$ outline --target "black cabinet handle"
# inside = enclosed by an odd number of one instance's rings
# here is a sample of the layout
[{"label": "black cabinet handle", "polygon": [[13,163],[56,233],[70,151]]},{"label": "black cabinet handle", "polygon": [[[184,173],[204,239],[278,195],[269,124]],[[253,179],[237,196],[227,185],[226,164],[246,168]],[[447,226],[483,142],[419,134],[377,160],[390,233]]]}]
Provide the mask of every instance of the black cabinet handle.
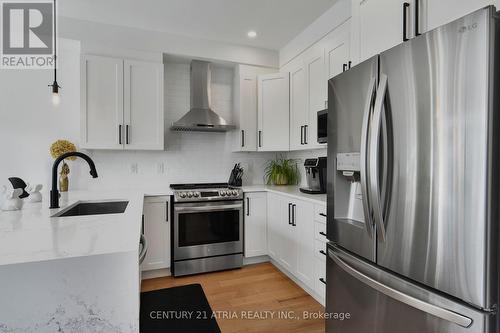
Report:
[{"label": "black cabinet handle", "polygon": [[308,125],[304,125],[304,144],[308,144],[307,139],[307,133]]},{"label": "black cabinet handle", "polygon": [[250,201],[248,197],[246,198],[247,200],[247,214],[245,215],[250,216]]},{"label": "black cabinet handle", "polygon": [[129,125],[126,125],[126,144],[129,144]]},{"label": "black cabinet handle", "polygon": [[319,234],[325,237],[327,237],[327,234],[323,232],[319,232]]},{"label": "black cabinet handle", "polygon": [[294,204],[292,204],[292,226],[296,226],[296,205]]},{"label": "black cabinet handle", "polygon": [[304,126],[300,126],[300,133],[301,139],[300,144],[303,145],[304,143],[303,134],[303,130]]},{"label": "black cabinet handle", "polygon": [[348,61],[348,69],[350,69],[352,65],[352,61]]},{"label": "black cabinet handle", "polygon": [[422,34],[419,31],[419,14],[420,16],[419,9],[419,0],[415,0],[415,36],[418,36]]},{"label": "black cabinet handle", "polygon": [[288,206],[288,224],[291,225],[292,225],[291,218],[291,211],[290,211],[292,207],[292,203],[289,203]]},{"label": "black cabinet handle", "polygon": [[347,65],[345,62],[343,65],[343,71],[344,73],[347,69]]},{"label": "black cabinet handle", "polygon": [[121,146],[122,142],[122,126],[121,123],[118,127],[119,137],[119,143]]},{"label": "black cabinet handle", "polygon": [[324,278],[319,278],[319,281],[326,285],[326,282]]},{"label": "black cabinet handle", "polygon": [[327,216],[327,215],[323,213],[319,213],[319,215],[326,218]]},{"label": "black cabinet handle", "polygon": [[407,2],[404,2],[403,5],[403,41],[405,42],[409,40],[407,36],[407,13],[410,6],[411,5]]},{"label": "black cabinet handle", "polygon": [[245,145],[245,139],[244,130],[241,130],[241,147],[244,147]]},{"label": "black cabinet handle", "polygon": [[258,146],[261,147],[262,147],[262,132],[260,129],[258,132]]},{"label": "black cabinet handle", "polygon": [[323,250],[321,250],[318,252],[326,256],[326,252]]},{"label": "black cabinet handle", "polygon": [[143,213],[142,218],[142,234],[146,233],[145,232],[145,224],[144,222],[145,218]]}]

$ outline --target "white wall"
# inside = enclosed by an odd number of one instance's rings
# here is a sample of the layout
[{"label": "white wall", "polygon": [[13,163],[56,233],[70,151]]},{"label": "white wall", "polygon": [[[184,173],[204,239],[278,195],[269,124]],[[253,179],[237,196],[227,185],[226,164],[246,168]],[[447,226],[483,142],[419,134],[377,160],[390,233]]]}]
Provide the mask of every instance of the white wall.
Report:
[{"label": "white wall", "polygon": [[143,30],[134,28],[97,23],[64,17],[60,17],[59,22],[59,33],[61,37],[70,39],[79,40],[85,43],[89,42],[102,44],[114,48],[123,48],[180,55],[194,58],[215,59],[222,61],[268,67],[278,68],[278,52],[264,49],[206,40],[160,32]]},{"label": "white wall", "polygon": [[[79,117],[80,75],[79,71],[80,53],[80,42],[65,40],[60,42],[58,62],[59,62],[58,81],[62,87],[61,92],[61,103],[58,107],[54,107],[51,102],[51,89],[47,86],[53,82],[53,70],[0,70],[0,156],[2,156],[0,164],[0,185],[8,184],[7,177],[18,176],[29,182],[43,183],[46,188],[49,183],[52,159],[49,153],[50,144],[56,140],[62,138],[75,142],[79,141]],[[78,174],[78,163],[73,163],[72,173]],[[74,184],[79,186],[79,179],[73,179]]]},{"label": "white wall", "polygon": [[320,40],[337,27],[348,20],[351,16],[351,0],[339,0],[339,1],[312,23],[300,33],[279,51],[279,66],[280,68]]}]

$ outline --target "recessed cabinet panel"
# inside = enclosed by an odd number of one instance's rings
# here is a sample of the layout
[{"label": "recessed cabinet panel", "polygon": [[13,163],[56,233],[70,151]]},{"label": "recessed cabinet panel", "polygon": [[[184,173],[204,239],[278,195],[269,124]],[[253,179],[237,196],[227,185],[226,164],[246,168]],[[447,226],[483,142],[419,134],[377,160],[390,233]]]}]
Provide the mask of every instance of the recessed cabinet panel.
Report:
[{"label": "recessed cabinet panel", "polygon": [[120,59],[105,57],[93,56],[83,56],[81,62],[81,144],[82,148],[97,149],[122,149],[124,128],[123,127],[123,61]]},{"label": "recessed cabinet panel", "polygon": [[274,74],[260,75],[258,78],[258,89],[259,93],[258,110],[258,134],[257,138],[259,151],[289,151],[289,128],[290,124],[289,109],[289,73],[276,73]]},{"label": "recessed cabinet panel", "polygon": [[125,111],[125,147],[129,149],[136,149],[163,150],[164,125],[163,120],[163,65],[154,63],[126,60],[124,63],[125,101],[124,105]]},{"label": "recessed cabinet panel", "polygon": [[245,240],[244,238],[245,250],[244,254],[246,258],[250,257],[259,256],[268,254],[267,247],[267,197],[265,192],[257,192],[255,193],[249,193],[245,194],[245,217],[244,215],[245,223]]},{"label": "recessed cabinet panel", "polygon": [[304,63],[301,60],[290,72],[290,149],[293,150],[305,149],[305,127],[308,123],[307,113],[308,115],[307,82],[307,75]]},{"label": "recessed cabinet panel", "polygon": [[146,197],[144,203],[144,211],[143,230],[148,243],[148,251],[144,260],[141,266],[142,271],[161,269],[170,267],[170,225],[171,221],[170,212],[170,197]]}]

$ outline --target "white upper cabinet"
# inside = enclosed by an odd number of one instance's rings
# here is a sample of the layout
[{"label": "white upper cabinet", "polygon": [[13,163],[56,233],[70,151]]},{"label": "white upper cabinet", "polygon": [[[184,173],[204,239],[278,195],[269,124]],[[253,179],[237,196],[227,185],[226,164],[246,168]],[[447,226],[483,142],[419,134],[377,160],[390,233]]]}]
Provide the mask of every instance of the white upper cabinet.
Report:
[{"label": "white upper cabinet", "polygon": [[132,61],[108,57],[88,55],[83,55],[81,62],[81,147],[89,149],[99,149],[162,150],[164,146],[163,75],[163,64]]},{"label": "white upper cabinet", "polygon": [[266,192],[257,192],[253,193],[246,193],[245,196],[245,234],[244,247],[245,249],[244,254],[246,258],[250,257],[266,255],[268,254],[267,247],[267,196]]},{"label": "white upper cabinet", "polygon": [[124,60],[124,97],[125,148],[129,149],[142,150],[162,150],[164,147],[164,132],[163,81],[163,64],[147,62]]},{"label": "white upper cabinet", "polygon": [[289,74],[287,73],[273,73],[275,74],[258,75],[258,133],[257,137],[258,147],[258,151],[288,151],[289,149]]},{"label": "white upper cabinet", "polygon": [[[332,33],[325,38],[324,42],[326,74],[328,80],[341,73],[352,64],[352,60],[350,58],[350,34],[349,32],[350,24],[343,24]],[[329,89],[326,86],[326,91]]]},{"label": "white upper cabinet", "polygon": [[305,55],[306,68],[307,72],[308,109],[307,114],[308,121],[304,129],[304,143],[309,148],[315,148],[320,146],[317,142],[317,112],[327,108],[327,76],[325,70],[325,62],[324,51],[321,44],[316,47],[311,47]]},{"label": "white upper cabinet", "polygon": [[96,149],[122,149],[123,145],[123,79],[123,63],[122,59],[93,56],[83,56],[81,63],[81,145],[83,148]]},{"label": "white upper cabinet", "polygon": [[[402,0],[352,0],[359,2],[359,26],[360,60],[362,61],[367,59],[402,42],[405,38],[411,38],[411,33],[409,30],[411,26],[410,2],[406,2]],[[404,25],[404,20],[406,20],[406,29]]]},{"label": "white upper cabinet", "polygon": [[307,84],[307,76],[305,64],[300,57],[289,66],[290,70],[290,150],[297,150],[304,149],[305,142],[304,137],[305,131],[305,127],[308,123],[308,107]]},{"label": "white upper cabinet", "polygon": [[233,131],[234,143],[233,151],[257,151],[257,123],[258,119],[257,110],[257,76],[260,74],[266,74],[276,70],[271,69],[244,65],[238,65],[235,70],[234,89],[234,119],[237,129]]},{"label": "white upper cabinet", "polygon": [[500,8],[500,1],[496,0],[421,0],[420,1],[424,2],[423,6],[427,6],[427,21],[428,29],[430,30],[450,22],[466,15],[474,11],[489,5],[496,5],[498,11]]}]

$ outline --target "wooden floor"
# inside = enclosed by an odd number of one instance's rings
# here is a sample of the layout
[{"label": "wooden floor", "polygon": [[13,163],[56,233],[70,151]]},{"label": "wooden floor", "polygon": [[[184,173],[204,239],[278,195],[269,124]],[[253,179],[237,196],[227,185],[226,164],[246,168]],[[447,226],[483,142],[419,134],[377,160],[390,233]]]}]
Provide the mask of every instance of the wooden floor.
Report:
[{"label": "wooden floor", "polygon": [[[166,277],[146,280],[142,280],[142,291],[148,291],[195,283],[201,283],[212,309],[217,315],[217,321],[223,333],[260,332],[285,333],[305,332],[309,333],[324,332],[324,319],[303,319],[303,312],[314,313],[323,313],[324,309],[321,305],[285,275],[270,263],[263,263],[246,266],[241,269],[197,275],[186,277]],[[282,317],[290,316],[295,318],[277,319],[278,314]],[[249,320],[250,316],[257,317]],[[275,318],[271,319],[272,314]],[[226,318],[222,317],[226,314]]]}]

